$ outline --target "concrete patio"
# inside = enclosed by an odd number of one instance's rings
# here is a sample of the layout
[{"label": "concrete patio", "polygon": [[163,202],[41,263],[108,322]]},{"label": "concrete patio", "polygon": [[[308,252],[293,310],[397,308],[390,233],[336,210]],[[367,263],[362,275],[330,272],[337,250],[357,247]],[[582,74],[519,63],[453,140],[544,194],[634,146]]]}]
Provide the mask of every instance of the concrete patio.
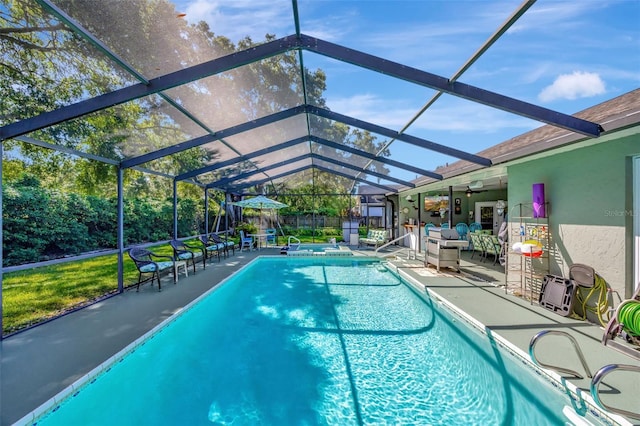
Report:
[{"label": "concrete patio", "polygon": [[[198,269],[197,273],[186,278],[182,275],[175,287],[165,278],[162,292],[146,284],[137,293],[132,290],[29,330],[14,335],[2,341],[1,389],[2,400],[0,424],[6,425],[12,424],[170,316],[178,312],[190,302],[257,257],[263,255],[279,255],[279,248],[268,248],[257,251],[236,251],[235,255],[218,262],[214,260],[205,271]],[[406,250],[393,246],[380,254],[397,267],[398,272],[411,279],[418,291],[429,291],[459,308],[486,326],[492,335],[502,337],[523,353],[527,353],[530,340],[538,331],[551,329],[566,331],[577,339],[592,373],[607,364],[617,363],[639,365],[637,350],[630,349],[632,356],[601,345],[602,328],[589,323],[560,316],[529,302],[506,293],[501,286],[504,278],[499,268],[488,262],[480,263],[468,261],[469,254],[463,254],[460,273],[446,269],[438,273],[433,267],[425,268],[419,253],[416,259],[407,259]],[[583,372],[575,352],[567,340],[554,336],[537,345],[539,357],[542,361]],[[637,397],[640,393],[640,380],[620,380],[603,387],[606,393],[624,408],[637,410]],[[565,378],[589,394],[589,379]],[[354,255],[374,255],[373,250],[354,250]]]}]

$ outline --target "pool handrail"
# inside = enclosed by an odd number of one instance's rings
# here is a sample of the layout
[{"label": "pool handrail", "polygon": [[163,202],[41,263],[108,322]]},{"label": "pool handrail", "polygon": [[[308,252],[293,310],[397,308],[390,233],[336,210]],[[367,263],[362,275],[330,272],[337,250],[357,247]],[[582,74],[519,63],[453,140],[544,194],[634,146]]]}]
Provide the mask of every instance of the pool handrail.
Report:
[{"label": "pool handrail", "polygon": [[583,376],[572,370],[543,363],[538,360],[535,355],[535,346],[540,339],[547,335],[558,335],[567,337],[571,341],[588,376],[591,380],[590,387],[590,393],[595,403],[601,408],[609,412],[631,418],[636,419],[640,419],[640,413],[630,411],[610,406],[606,404],[600,399],[599,392],[599,386],[605,376],[615,370],[638,372],[640,373],[640,366],[624,364],[611,364],[601,367],[593,376],[591,373],[581,349],[576,339],[568,333],[560,330],[543,330],[536,334],[531,340],[529,346],[529,353],[534,364],[544,368],[549,368],[557,371],[563,373],[571,374],[582,380]]},{"label": "pool handrail", "polygon": [[580,379],[584,378],[582,375],[572,370],[543,363],[536,358],[535,351],[535,346],[541,338],[547,335],[558,335],[567,337],[571,342],[589,378],[593,377],[589,369],[585,358],[575,338],[566,332],[558,330],[543,330],[536,334],[531,340],[529,346],[529,355],[534,364],[540,367],[553,369],[560,372],[570,374]]},{"label": "pool handrail", "polygon": [[375,252],[378,253],[380,249],[387,247],[399,241],[404,238],[408,237],[410,234],[407,233],[388,242],[380,246],[375,249]]},{"label": "pool handrail", "polygon": [[633,412],[619,408],[612,407],[603,403],[599,396],[599,386],[603,378],[612,371],[617,370],[640,372],[640,366],[623,364],[610,364],[604,366],[597,371],[592,380],[590,386],[590,392],[595,402],[602,408],[610,412],[636,419],[640,419],[640,413],[636,412]]},{"label": "pool handrail", "polygon": [[[296,250],[298,249],[301,243],[301,240],[294,236],[289,236],[288,238],[287,245],[288,247],[293,248]],[[292,243],[292,241],[293,240],[296,242]]]}]

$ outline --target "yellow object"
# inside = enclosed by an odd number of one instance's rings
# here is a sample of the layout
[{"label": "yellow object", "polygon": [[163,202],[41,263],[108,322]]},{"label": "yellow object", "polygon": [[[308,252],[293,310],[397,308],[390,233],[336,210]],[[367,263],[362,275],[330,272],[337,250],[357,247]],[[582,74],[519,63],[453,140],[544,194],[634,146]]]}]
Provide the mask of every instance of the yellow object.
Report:
[{"label": "yellow object", "polygon": [[524,252],[528,252],[533,253],[542,251],[542,245],[539,241],[535,240],[527,240],[522,243],[522,251]]},{"label": "yellow object", "polygon": [[527,240],[523,242],[523,244],[527,244],[536,246],[542,249],[542,245],[539,241],[535,240]]},{"label": "yellow object", "polygon": [[[608,289],[606,281],[600,275],[596,274],[595,277],[595,284],[585,296],[579,289],[576,293],[576,302],[582,309],[582,316],[578,315],[584,321],[587,317],[587,312],[590,311],[596,315],[601,325],[605,328],[611,314],[609,309],[608,298]],[[591,305],[588,304],[594,295],[595,297]],[[596,291],[599,294],[596,296]]]}]

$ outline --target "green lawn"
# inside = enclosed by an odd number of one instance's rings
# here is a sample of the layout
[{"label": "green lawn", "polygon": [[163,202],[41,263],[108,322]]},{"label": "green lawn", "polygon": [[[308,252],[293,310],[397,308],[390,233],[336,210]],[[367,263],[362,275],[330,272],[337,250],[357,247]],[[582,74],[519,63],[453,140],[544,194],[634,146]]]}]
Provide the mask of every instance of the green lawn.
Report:
[{"label": "green lawn", "polygon": [[[4,274],[2,283],[3,335],[7,334],[60,315],[70,310],[87,304],[106,295],[117,292],[117,255],[106,255],[95,258],[30,269]],[[129,256],[125,254],[124,271],[124,287],[137,283],[138,273]],[[172,255],[172,248],[167,244],[151,248],[157,254]],[[342,239],[340,234],[320,237],[315,237],[315,242],[325,242],[332,237]],[[313,240],[311,236],[299,236],[300,241],[307,243]],[[279,245],[285,245],[287,238],[279,236],[278,241]]]},{"label": "green lawn", "polygon": [[[3,274],[2,291],[3,315],[3,335],[57,316],[69,310],[89,303],[96,299],[117,291],[117,255],[106,255],[94,258]],[[137,283],[138,273],[131,259],[125,254],[124,271],[124,287]],[[152,248],[155,253],[172,255],[172,251],[169,244]]]}]

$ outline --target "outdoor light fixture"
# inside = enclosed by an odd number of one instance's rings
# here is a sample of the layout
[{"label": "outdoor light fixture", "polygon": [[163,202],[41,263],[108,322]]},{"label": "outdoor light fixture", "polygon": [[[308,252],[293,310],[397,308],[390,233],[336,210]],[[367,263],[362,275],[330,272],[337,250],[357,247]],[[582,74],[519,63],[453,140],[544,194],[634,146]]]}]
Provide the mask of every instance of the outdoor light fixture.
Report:
[{"label": "outdoor light fixture", "polygon": [[502,200],[498,200],[495,207],[498,215],[501,216],[504,214],[504,211],[506,207],[506,203]]},{"label": "outdoor light fixture", "polygon": [[469,198],[470,198],[472,194],[472,191],[469,187],[466,192],[466,196]]}]

